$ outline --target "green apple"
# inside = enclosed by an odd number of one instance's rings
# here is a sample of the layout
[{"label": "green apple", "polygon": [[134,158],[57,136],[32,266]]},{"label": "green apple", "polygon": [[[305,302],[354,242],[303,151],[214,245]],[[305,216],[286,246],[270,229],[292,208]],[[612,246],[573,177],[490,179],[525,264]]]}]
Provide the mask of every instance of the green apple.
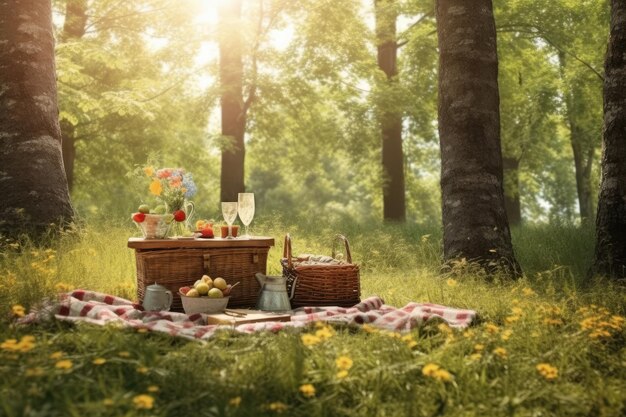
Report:
[{"label": "green apple", "polygon": [[213,281],[213,286],[221,290],[222,290],[226,289],[227,285],[227,283],[223,278],[219,277]]},{"label": "green apple", "polygon": [[148,214],[150,211],[150,209],[148,205],[147,204],[143,204],[138,207],[138,211],[141,213]]},{"label": "green apple", "polygon": [[209,294],[209,287],[206,283],[202,282],[203,283],[198,284],[195,288],[200,295],[206,295],[208,292]]},{"label": "green apple", "polygon": [[221,290],[217,288],[213,288],[209,290],[208,295],[209,298],[223,298],[223,294]]}]

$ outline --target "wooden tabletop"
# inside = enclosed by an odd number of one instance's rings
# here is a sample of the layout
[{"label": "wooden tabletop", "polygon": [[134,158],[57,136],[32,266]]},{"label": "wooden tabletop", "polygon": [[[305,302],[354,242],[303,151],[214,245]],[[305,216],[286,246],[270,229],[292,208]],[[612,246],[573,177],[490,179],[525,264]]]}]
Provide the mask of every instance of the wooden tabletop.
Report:
[{"label": "wooden tabletop", "polygon": [[226,247],[230,248],[243,247],[267,247],[274,246],[274,238],[262,236],[254,236],[249,239],[238,238],[232,239],[214,238],[208,239],[204,238],[184,239],[147,239],[132,237],[128,239],[128,247],[135,249],[168,249],[191,248],[215,248]]}]

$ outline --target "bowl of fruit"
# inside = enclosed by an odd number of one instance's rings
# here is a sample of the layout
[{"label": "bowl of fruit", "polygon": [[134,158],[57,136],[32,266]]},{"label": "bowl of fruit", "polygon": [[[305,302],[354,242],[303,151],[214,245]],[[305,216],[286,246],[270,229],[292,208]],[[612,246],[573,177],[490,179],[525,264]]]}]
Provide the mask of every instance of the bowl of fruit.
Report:
[{"label": "bowl of fruit", "polygon": [[234,285],[227,284],[223,278],[219,277],[213,279],[207,275],[203,275],[202,278],[196,281],[193,286],[187,286],[179,288],[179,294],[186,314],[193,314],[202,313],[209,314],[222,312],[226,309],[230,296],[230,292]]}]

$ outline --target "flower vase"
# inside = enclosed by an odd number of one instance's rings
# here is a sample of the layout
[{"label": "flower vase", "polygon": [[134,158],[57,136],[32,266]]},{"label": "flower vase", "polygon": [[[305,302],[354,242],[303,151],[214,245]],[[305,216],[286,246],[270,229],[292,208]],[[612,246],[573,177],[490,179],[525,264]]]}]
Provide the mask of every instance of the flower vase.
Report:
[{"label": "flower vase", "polygon": [[174,236],[186,236],[192,233],[191,224],[191,219],[194,213],[195,207],[192,201],[186,201],[180,207],[174,208],[170,211],[173,213],[178,210],[182,210],[185,214],[185,219],[181,222],[176,221],[172,228],[171,235]]}]

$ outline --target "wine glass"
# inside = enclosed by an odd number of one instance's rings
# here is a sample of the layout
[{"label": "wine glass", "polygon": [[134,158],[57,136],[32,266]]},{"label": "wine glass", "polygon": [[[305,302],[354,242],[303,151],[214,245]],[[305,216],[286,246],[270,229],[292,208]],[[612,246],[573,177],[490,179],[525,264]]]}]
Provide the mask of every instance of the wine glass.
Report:
[{"label": "wine glass", "polygon": [[235,220],[237,216],[238,204],[237,202],[222,202],[221,204],[222,208],[222,212],[224,219],[228,225],[228,235],[225,239],[235,239],[232,235],[232,225]]},{"label": "wine glass", "polygon": [[248,227],[254,216],[255,208],[254,193],[238,193],[238,213],[241,220],[245,227],[245,234],[241,237],[247,239],[251,238],[248,232]]}]

